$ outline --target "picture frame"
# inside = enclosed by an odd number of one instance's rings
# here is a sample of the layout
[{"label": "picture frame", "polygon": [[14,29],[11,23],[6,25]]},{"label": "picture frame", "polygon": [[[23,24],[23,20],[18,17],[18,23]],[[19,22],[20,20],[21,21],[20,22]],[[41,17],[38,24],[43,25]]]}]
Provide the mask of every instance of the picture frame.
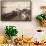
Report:
[{"label": "picture frame", "polygon": [[25,0],[19,1],[21,0],[17,0],[15,1],[1,1],[1,21],[31,21],[31,1],[29,0]]}]

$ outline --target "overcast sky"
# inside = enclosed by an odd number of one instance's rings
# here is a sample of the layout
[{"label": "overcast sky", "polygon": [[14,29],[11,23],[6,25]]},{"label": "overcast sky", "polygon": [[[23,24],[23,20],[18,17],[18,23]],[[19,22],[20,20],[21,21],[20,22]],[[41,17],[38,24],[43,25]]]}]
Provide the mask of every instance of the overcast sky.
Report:
[{"label": "overcast sky", "polygon": [[4,1],[31,1],[29,0],[1,0]]}]

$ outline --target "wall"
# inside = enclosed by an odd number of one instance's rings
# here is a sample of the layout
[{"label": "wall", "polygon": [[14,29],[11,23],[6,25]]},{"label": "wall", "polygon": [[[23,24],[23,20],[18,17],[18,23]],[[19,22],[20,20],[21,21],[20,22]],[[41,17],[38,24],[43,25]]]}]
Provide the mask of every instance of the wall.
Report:
[{"label": "wall", "polygon": [[[16,26],[17,30],[19,31],[18,36],[21,36],[23,33],[24,36],[28,36],[28,37],[32,35],[33,34],[37,34],[36,30],[39,29],[45,30],[44,31],[44,33],[46,33],[46,28],[42,27],[40,27],[35,18],[36,16],[37,15],[41,13],[40,8],[40,6],[45,5],[46,5],[46,0],[32,0],[32,21],[28,22],[30,21],[26,22],[23,22],[19,21],[21,22],[15,21],[11,22],[7,21],[8,22],[4,21],[0,21],[0,34],[4,34],[5,29],[4,31],[6,25],[12,25]],[[42,34],[43,36],[43,33],[38,33],[37,37],[38,36],[40,35],[38,34]],[[40,37],[42,38],[41,35]],[[46,34],[45,34],[45,35],[46,35]]]}]

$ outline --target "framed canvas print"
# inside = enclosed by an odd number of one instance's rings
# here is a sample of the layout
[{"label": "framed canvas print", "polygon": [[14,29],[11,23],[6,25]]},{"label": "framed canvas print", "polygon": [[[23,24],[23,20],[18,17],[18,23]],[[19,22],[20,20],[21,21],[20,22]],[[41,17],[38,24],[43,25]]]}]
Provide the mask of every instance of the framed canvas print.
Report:
[{"label": "framed canvas print", "polygon": [[3,0],[5,1],[1,1],[1,21],[31,21],[31,1],[29,0],[19,0],[11,1],[7,1]]}]

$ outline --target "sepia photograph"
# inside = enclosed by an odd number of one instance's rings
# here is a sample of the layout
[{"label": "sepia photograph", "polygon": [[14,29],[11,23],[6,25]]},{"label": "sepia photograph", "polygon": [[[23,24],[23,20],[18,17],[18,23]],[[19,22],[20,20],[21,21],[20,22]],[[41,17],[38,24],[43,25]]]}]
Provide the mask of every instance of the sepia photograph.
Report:
[{"label": "sepia photograph", "polygon": [[31,21],[31,2],[29,1],[2,1],[1,6],[1,21]]}]

